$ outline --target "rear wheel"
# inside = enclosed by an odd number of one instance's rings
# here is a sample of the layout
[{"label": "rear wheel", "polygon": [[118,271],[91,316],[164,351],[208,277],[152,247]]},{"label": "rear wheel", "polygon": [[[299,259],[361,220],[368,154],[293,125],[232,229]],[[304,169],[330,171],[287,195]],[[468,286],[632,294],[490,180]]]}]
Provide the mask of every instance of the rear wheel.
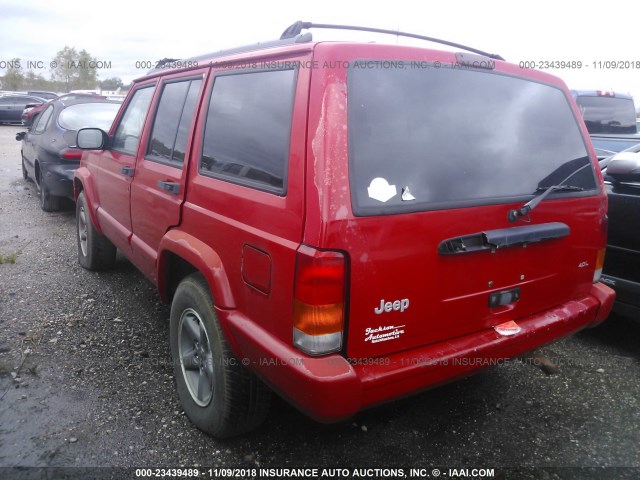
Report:
[{"label": "rear wheel", "polygon": [[60,209],[60,205],[61,197],[55,196],[50,194],[49,190],[44,182],[42,178],[40,178],[39,190],[40,204],[43,211],[50,212],[56,211]]},{"label": "rear wheel", "polygon": [[78,244],[78,259],[81,266],[90,270],[103,270],[111,268],[115,264],[117,249],[108,238],[100,234],[93,225],[88,208],[86,198],[82,191],[78,197],[76,207],[77,240]]},{"label": "rear wheel", "polygon": [[265,418],[268,412],[271,391],[234,356],[225,338],[214,310],[213,303],[206,280],[199,272],[185,278],[178,287],[172,303],[170,325],[170,339],[178,394],[185,413],[198,428],[218,438],[223,438],[241,434],[256,428]]}]

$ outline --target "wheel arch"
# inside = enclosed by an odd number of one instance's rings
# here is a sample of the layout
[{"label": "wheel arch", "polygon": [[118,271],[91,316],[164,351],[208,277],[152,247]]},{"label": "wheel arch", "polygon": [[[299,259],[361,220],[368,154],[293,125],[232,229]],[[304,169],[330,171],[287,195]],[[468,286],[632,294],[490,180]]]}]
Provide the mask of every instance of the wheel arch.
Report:
[{"label": "wheel arch", "polygon": [[91,177],[88,171],[85,167],[80,167],[75,171],[73,182],[73,191],[74,201],[77,203],[78,196],[84,191],[90,217],[96,231],[102,235],[103,233],[99,223],[97,213],[96,215],[97,206],[94,201],[95,197],[95,189],[91,180]]},{"label": "wheel arch", "polygon": [[158,255],[157,274],[158,291],[162,299],[168,302],[172,299],[176,289],[181,280],[191,273],[200,272],[204,277],[209,287],[214,303],[218,308],[229,309],[235,308],[235,303],[232,293],[229,280],[219,255],[207,244],[183,231],[175,229],[168,231],[160,242]]}]

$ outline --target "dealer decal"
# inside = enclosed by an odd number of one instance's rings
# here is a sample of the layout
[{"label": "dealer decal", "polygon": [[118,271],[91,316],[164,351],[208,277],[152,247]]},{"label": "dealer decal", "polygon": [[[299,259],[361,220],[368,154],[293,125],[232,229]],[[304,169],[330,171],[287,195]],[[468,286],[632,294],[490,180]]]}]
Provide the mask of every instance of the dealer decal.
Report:
[{"label": "dealer decal", "polygon": [[394,340],[398,339],[401,335],[405,333],[404,329],[405,325],[395,326],[389,325],[387,326],[380,326],[376,328],[367,327],[365,331],[365,342],[378,343],[386,341]]}]

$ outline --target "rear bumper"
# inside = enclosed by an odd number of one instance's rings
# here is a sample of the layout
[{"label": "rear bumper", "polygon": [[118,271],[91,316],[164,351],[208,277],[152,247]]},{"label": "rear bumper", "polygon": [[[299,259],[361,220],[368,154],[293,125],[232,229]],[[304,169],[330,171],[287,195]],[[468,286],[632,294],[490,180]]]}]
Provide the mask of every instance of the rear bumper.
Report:
[{"label": "rear bumper", "polygon": [[615,296],[613,290],[599,283],[593,285],[589,295],[568,302],[555,308],[529,317],[515,320],[522,329],[517,335],[505,337],[491,329],[396,354],[369,360],[368,364],[350,362],[339,354],[317,358],[309,357],[277,339],[238,311],[217,310],[233,349],[245,365],[253,369],[273,388],[303,412],[320,421],[329,422],[345,419],[365,408],[443,384],[527,352],[585,328],[599,324],[609,315]]}]

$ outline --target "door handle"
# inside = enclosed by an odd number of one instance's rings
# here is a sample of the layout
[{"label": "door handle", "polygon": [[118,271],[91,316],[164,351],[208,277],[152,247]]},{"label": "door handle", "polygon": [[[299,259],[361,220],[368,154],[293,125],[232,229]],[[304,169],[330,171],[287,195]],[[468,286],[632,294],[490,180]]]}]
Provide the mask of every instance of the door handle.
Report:
[{"label": "door handle", "polygon": [[175,182],[162,181],[158,181],[157,185],[161,189],[165,191],[167,191],[175,195],[178,195],[180,191],[180,184]]},{"label": "door handle", "polygon": [[120,173],[126,175],[130,177],[133,177],[134,173],[134,169],[135,168],[126,166],[124,167],[120,167]]}]

